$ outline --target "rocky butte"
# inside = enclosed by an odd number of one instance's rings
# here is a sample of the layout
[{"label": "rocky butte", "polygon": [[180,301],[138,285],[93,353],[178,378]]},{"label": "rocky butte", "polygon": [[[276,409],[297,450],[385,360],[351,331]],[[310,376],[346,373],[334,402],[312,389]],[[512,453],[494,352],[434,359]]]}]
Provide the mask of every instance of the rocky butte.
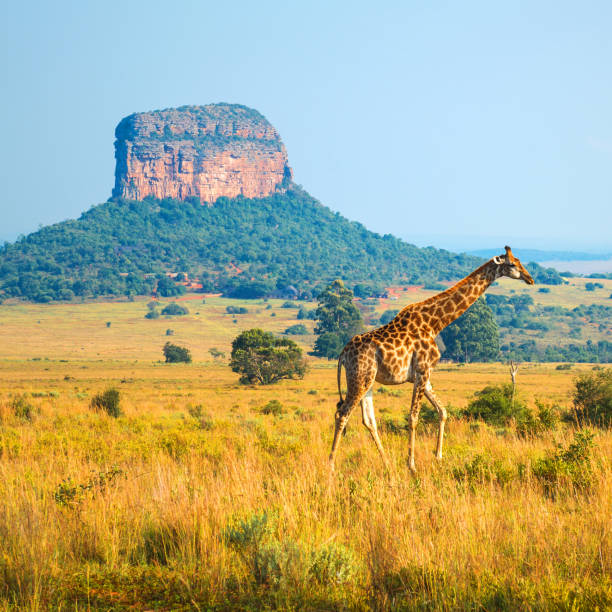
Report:
[{"label": "rocky butte", "polygon": [[148,196],[183,200],[195,196],[203,203],[212,203],[220,197],[236,197],[259,198],[284,189],[290,183],[292,176],[285,148],[276,130],[259,112],[244,106],[224,103],[202,106],[187,106],[173,109],[133,114],[123,119],[116,128],[115,154],[116,162],[114,197],[141,200]]}]

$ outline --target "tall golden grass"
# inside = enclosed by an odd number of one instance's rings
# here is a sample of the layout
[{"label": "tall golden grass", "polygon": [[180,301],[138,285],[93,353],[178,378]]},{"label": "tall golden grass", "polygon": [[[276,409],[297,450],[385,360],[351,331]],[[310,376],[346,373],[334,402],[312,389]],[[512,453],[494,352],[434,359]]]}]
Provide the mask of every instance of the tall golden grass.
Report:
[{"label": "tall golden grass", "polygon": [[[417,478],[407,470],[407,436],[385,432],[382,437],[394,470],[387,475],[358,414],[353,415],[340,446],[337,474],[331,479],[327,465],[336,395],[334,369],[317,362],[303,381],[287,381],[269,388],[240,387],[226,365],[163,365],[122,362],[0,361],[0,604],[2,610],[239,609],[464,609],[601,610],[612,608],[612,433],[598,430],[593,451],[593,481],[586,491],[565,485],[552,496],[531,470],[538,459],[571,442],[575,428],[564,424],[540,437],[518,437],[512,428],[498,429],[457,419],[449,422],[443,463],[434,461],[435,428],[421,427],[417,439]],[[432,382],[445,402],[460,408],[483,385],[509,380],[507,369],[497,365],[442,366]],[[535,365],[519,372],[519,388],[524,398],[568,404],[574,373]],[[124,415],[116,419],[89,408],[91,397],[111,385],[120,390]],[[397,396],[375,393],[378,419],[400,419],[410,400],[408,385]],[[273,399],[283,404],[281,415],[264,414],[260,409]],[[469,474],[475,457],[480,457],[485,469]],[[16,410],[16,397],[31,411]]]}]

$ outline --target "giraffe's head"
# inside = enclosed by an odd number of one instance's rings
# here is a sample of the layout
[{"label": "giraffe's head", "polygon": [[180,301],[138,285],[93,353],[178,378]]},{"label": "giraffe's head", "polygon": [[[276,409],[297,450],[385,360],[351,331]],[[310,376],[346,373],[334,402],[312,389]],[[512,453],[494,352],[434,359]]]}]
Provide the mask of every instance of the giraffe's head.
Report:
[{"label": "giraffe's head", "polygon": [[530,285],[534,285],[534,281],[529,273],[517,258],[513,255],[510,246],[505,246],[505,255],[495,256],[492,260],[497,267],[496,277],[507,277],[519,280],[521,280]]}]

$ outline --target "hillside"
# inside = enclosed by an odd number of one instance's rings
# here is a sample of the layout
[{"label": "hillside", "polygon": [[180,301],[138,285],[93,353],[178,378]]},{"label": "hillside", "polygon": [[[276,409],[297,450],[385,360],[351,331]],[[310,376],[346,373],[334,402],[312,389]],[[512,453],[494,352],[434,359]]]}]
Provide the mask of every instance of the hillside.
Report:
[{"label": "hillside", "polygon": [[[378,291],[390,284],[423,284],[440,289],[439,281],[453,281],[471,272],[482,259],[431,248],[420,249],[389,235],[379,236],[323,206],[291,181],[292,174],[284,146],[274,127],[259,112],[240,105],[215,104],[132,114],[121,121],[116,130],[116,167],[113,200],[91,208],[78,219],[51,225],[0,249],[0,299],[23,298],[39,302],[103,296],[159,293],[163,297],[184,291],[187,278],[192,288],[245,298],[260,297],[292,287],[307,298],[315,294],[319,286],[334,278],[363,283]],[[535,266],[531,270],[537,282],[562,283],[560,275]]]},{"label": "hillside", "polygon": [[201,280],[205,291],[219,291],[239,297],[258,297],[290,284],[307,293],[326,281],[339,277],[349,282],[367,282],[379,286],[395,283],[415,284],[456,279],[470,272],[480,262],[478,258],[430,248],[421,249],[388,235],[380,236],[326,208],[305,192],[294,187],[287,191],[259,199],[221,198],[211,207],[202,205],[196,200],[180,201],[174,200],[112,201],[93,207],[79,218],[46,227],[0,250],[0,298],[19,297],[41,302],[76,297],[150,293],[156,285],[155,275],[162,277],[168,272],[181,272]]}]

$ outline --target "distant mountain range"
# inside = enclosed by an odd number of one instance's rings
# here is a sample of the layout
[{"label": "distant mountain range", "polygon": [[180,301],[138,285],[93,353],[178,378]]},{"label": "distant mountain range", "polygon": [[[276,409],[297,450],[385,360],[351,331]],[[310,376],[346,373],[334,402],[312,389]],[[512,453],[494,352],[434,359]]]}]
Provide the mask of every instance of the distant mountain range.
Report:
[{"label": "distant mountain range", "polygon": [[[525,249],[514,249],[521,260],[526,261],[542,262],[561,261],[603,261],[612,259],[612,252],[598,254],[572,251]],[[499,254],[500,250],[499,248],[472,250],[467,254],[485,258],[489,258]]]}]

